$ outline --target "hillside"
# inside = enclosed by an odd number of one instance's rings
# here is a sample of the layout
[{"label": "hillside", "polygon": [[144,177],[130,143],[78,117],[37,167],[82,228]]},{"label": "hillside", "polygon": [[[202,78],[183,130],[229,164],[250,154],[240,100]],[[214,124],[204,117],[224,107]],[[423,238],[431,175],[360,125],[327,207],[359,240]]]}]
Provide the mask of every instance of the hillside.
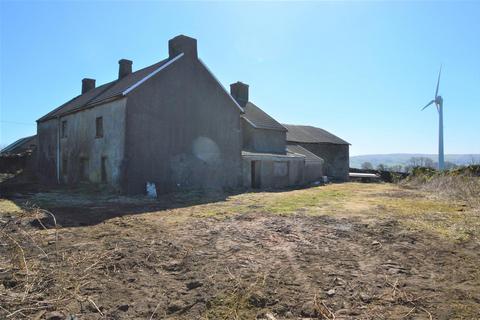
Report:
[{"label": "hillside", "polygon": [[[404,166],[408,164],[409,160],[413,157],[424,157],[432,159],[435,163],[437,160],[437,154],[413,154],[406,153],[402,154],[374,154],[368,155],[350,156],[350,167],[355,168],[360,168],[362,163],[369,162],[375,167],[381,164],[388,165],[386,166],[400,165]],[[457,165],[468,165],[474,163],[480,163],[480,154],[446,154],[445,157],[445,161],[451,162]]]}]

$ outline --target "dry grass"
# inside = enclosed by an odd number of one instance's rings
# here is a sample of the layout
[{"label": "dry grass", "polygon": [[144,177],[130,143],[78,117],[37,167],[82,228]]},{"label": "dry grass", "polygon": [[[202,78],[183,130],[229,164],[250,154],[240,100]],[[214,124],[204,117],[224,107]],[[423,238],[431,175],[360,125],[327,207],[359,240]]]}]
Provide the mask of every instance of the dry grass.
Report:
[{"label": "dry grass", "polygon": [[[100,270],[108,270],[111,262],[115,256],[115,251],[107,252],[101,255],[96,252],[78,251],[74,248],[63,248],[59,242],[58,232],[54,216],[50,213],[37,207],[28,207],[17,214],[9,217],[5,217],[0,226],[0,245],[5,248],[0,258],[0,274],[3,281],[0,287],[1,314],[5,315],[6,319],[30,318],[34,315],[39,317],[49,310],[63,309],[71,303],[78,303],[83,308],[97,308],[93,297],[82,293],[82,289],[90,284],[90,273]],[[40,219],[47,217],[52,219],[53,229],[46,229]],[[28,223],[36,220],[43,230],[28,227]]]},{"label": "dry grass", "polygon": [[[98,242],[102,237],[116,239],[130,237],[134,229],[142,229],[134,240],[144,242],[143,236],[158,234],[157,225],[166,226],[175,225],[172,230],[178,230],[193,223],[200,224],[202,220],[216,223],[230,221],[234,232],[237,225],[234,219],[241,215],[285,217],[292,219],[324,218],[340,220],[354,218],[348,222],[397,221],[403,227],[455,243],[473,241],[479,242],[480,236],[480,214],[476,194],[478,180],[458,180],[463,178],[455,178],[405,187],[391,184],[364,184],[356,183],[334,184],[320,187],[282,192],[255,192],[229,196],[226,200],[143,213],[129,220],[123,217],[112,219],[110,224],[93,226],[71,230],[52,228],[31,228],[28,223],[37,221],[42,227],[40,218],[48,218],[55,227],[55,223],[49,212],[33,206],[21,209],[11,201],[0,199],[0,315],[7,319],[28,318],[53,310],[63,310],[66,314],[71,310],[86,310],[101,316],[104,312],[97,291],[91,290],[93,275],[109,279],[119,272],[117,262],[122,259],[121,253],[115,249],[99,251],[97,247],[90,250],[87,243],[64,245],[63,237],[78,231],[95,234],[89,240]],[[229,272],[230,277],[225,280],[228,290],[219,291],[207,304],[204,314],[204,319],[252,319],[265,316],[269,297],[268,288],[275,288],[278,284],[265,282],[266,275],[259,272],[253,280],[245,280]],[[122,197],[105,194],[70,194],[60,191],[53,193],[36,194],[32,200],[43,205],[67,207],[135,204],[141,206],[155,204],[156,200],[139,197]],[[429,311],[425,304],[415,296],[407,292],[393,280],[385,279],[388,289],[383,297],[390,303],[407,306],[405,319],[414,314],[429,318]],[[319,319],[334,319],[328,306],[313,291],[310,300]],[[459,303],[451,307],[467,314],[476,307]],[[204,197],[192,194],[180,196],[174,201],[189,203],[192,197]],[[152,249],[146,260],[156,258],[156,252]],[[273,237],[266,240],[277,241],[279,236],[275,230]],[[172,238],[167,245],[176,249],[175,242]],[[187,241],[188,249],[196,244]],[[473,261],[462,261],[466,263],[474,265]],[[127,225],[120,230],[117,225]],[[291,238],[302,242],[303,238]],[[189,249],[187,255],[196,250]],[[472,273],[472,278],[480,276]],[[371,239],[366,245],[371,246]]]},{"label": "dry grass", "polygon": [[408,180],[404,185],[412,187],[435,194],[438,198],[445,198],[464,201],[474,208],[480,210],[480,177],[465,175],[446,175],[438,174],[430,177],[422,176],[414,177]]},{"label": "dry grass", "polygon": [[[373,221],[380,217],[398,220],[407,227],[418,231],[432,233],[452,241],[468,241],[472,239],[480,239],[480,212],[475,204],[477,200],[473,195],[468,197],[446,196],[440,193],[418,188],[406,187],[390,184],[377,184],[345,183],[285,192],[259,192],[230,196],[224,201],[168,210],[165,215],[165,223],[181,224],[187,223],[193,218],[212,218],[221,220],[237,215],[247,213],[261,213],[276,214],[284,216],[302,214],[313,216],[330,216],[338,218],[357,218]],[[159,212],[153,212],[146,215],[157,217]]]}]

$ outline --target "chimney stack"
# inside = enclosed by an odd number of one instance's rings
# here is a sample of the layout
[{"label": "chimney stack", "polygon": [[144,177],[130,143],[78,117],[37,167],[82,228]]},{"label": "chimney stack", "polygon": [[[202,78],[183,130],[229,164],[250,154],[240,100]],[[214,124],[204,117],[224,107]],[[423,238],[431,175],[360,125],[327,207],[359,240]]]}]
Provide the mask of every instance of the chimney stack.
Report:
[{"label": "chimney stack", "polygon": [[118,79],[121,79],[126,76],[132,73],[132,63],[134,63],[130,60],[124,59],[122,59],[118,61],[119,65]]},{"label": "chimney stack", "polygon": [[181,53],[183,53],[187,56],[191,56],[197,59],[197,40],[183,35],[179,35],[169,40],[169,58],[171,59],[175,57]]},{"label": "chimney stack", "polygon": [[249,100],[249,87],[248,85],[238,81],[238,82],[234,83],[230,85],[230,92],[232,96],[242,108],[244,108]]},{"label": "chimney stack", "polygon": [[96,80],[94,79],[85,78],[83,79],[82,80],[82,89],[81,93],[83,94],[95,88],[95,84]]}]

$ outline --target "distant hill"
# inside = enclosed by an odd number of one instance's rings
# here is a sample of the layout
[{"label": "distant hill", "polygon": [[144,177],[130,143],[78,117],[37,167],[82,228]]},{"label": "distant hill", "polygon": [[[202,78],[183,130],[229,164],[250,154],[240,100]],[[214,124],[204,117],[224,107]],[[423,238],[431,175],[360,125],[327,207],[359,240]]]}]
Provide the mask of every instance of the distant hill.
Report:
[{"label": "distant hill", "polygon": [[[374,168],[381,164],[388,166],[401,165],[403,166],[408,165],[409,160],[413,157],[424,157],[429,158],[436,162],[438,161],[438,156],[435,154],[371,154],[373,155],[368,155],[350,156],[350,167],[355,168],[360,168],[362,163],[366,162],[370,162]],[[480,154],[446,154],[445,157],[445,161],[451,162],[458,165],[480,164]]]}]

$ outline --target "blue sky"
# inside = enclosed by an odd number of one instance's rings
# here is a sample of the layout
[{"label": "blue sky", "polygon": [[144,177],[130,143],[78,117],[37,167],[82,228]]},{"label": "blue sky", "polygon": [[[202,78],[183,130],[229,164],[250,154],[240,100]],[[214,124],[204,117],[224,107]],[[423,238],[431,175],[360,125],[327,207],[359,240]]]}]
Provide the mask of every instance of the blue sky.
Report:
[{"label": "blue sky", "polygon": [[1,40],[0,117],[0,144],[4,145],[36,131],[35,120],[80,92],[82,77],[97,78],[97,85],[113,80],[117,75],[119,58],[132,59],[134,71],[167,57],[167,40],[181,33],[197,38],[199,55],[225,86],[238,80],[250,84],[250,99],[280,122],[320,126],[350,142],[352,155],[376,153],[436,153],[438,117],[433,107],[420,113],[420,108],[433,98],[439,64],[444,66],[440,90],[445,102],[445,153],[480,153],[480,2],[277,2],[245,3],[193,2],[170,3],[150,2],[1,2],[0,11]]}]

